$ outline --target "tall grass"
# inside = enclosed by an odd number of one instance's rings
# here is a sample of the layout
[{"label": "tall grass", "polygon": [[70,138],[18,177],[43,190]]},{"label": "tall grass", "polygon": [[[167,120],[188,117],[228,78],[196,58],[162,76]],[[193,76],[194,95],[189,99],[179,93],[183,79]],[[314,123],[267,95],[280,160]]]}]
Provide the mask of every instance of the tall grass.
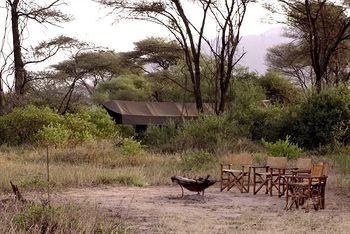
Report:
[{"label": "tall grass", "polygon": [[[192,151],[174,154],[161,154],[144,152],[141,154],[129,154],[121,153],[119,148],[112,142],[105,141],[92,144],[86,144],[74,147],[58,148],[50,147],[50,189],[61,189],[71,187],[80,187],[106,185],[144,186],[153,185],[166,185],[171,184],[170,177],[174,175],[181,175],[193,178],[210,175],[212,179],[219,180],[220,167],[220,163],[230,163],[230,153],[216,154],[211,154],[205,151]],[[13,148],[2,146],[0,149],[0,192],[11,192],[10,181],[18,185],[21,191],[43,191],[47,187],[46,176],[46,149],[42,148],[20,147]],[[348,189],[348,184],[344,178],[348,178],[348,156],[329,156],[327,157],[311,156],[315,162],[320,161],[328,162],[331,176],[329,186],[329,188]],[[266,159],[267,155],[263,153],[254,153],[255,159],[255,164],[262,165]],[[296,160],[290,160],[289,163],[293,166]],[[339,175],[337,178],[333,175]]]},{"label": "tall grass", "polygon": [[0,211],[0,233],[125,233],[128,229],[127,225],[120,219],[114,219],[112,220],[105,216],[97,213],[98,209],[94,208],[85,207],[74,204],[48,205],[30,203],[25,205],[17,203],[8,203],[4,205]]},{"label": "tall grass", "polygon": [[[162,185],[171,183],[170,177],[174,175],[181,175],[192,177],[205,176],[209,173],[213,178],[217,178],[218,174],[219,163],[217,160],[201,161],[201,156],[206,156],[205,153],[194,158],[192,153],[175,154],[155,154],[145,153],[134,155],[126,155],[120,152],[118,148],[111,142],[101,142],[93,144],[86,144],[81,146],[62,148],[50,148],[49,152],[50,164],[50,187],[53,189],[60,189],[70,187],[77,187],[118,184],[135,186]],[[39,191],[43,190],[47,187],[46,176],[46,149],[21,147],[11,148],[3,146],[0,150],[0,169],[1,173],[0,182],[0,191],[7,192],[11,192],[10,181],[20,186],[20,190],[29,191]]]}]

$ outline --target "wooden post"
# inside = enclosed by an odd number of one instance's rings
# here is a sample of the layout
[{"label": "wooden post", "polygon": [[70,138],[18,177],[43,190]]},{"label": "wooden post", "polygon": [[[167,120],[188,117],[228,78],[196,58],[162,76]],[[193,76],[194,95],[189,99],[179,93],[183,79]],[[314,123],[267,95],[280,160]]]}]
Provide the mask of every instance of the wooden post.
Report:
[{"label": "wooden post", "polygon": [[47,189],[48,199],[48,203],[50,203],[50,183],[49,185],[50,181],[49,168],[49,145],[47,145],[47,153],[46,151],[47,155],[46,154],[47,158],[46,156],[47,168]]}]

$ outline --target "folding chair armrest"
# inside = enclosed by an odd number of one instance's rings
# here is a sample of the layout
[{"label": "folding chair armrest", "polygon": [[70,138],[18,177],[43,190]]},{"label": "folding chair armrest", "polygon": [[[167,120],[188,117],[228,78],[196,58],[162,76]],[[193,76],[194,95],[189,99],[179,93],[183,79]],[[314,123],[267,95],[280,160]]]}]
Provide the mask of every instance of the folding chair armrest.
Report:
[{"label": "folding chair armrest", "polygon": [[264,168],[269,168],[269,166],[255,166],[253,165],[249,167],[253,168],[257,168],[255,169]]}]

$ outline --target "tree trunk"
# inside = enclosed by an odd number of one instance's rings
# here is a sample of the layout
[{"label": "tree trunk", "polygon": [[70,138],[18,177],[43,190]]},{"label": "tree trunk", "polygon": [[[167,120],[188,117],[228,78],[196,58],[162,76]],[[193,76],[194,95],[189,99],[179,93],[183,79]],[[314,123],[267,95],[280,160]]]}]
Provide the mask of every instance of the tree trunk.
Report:
[{"label": "tree trunk", "polygon": [[21,100],[21,95],[23,95],[24,91],[24,85],[26,77],[26,71],[24,67],[24,63],[22,57],[20,32],[19,29],[19,17],[17,9],[18,8],[19,0],[15,0],[10,4],[11,8],[11,20],[12,26],[13,48],[14,59],[15,77],[15,91],[17,102]]},{"label": "tree trunk", "polygon": [[3,83],[2,78],[0,73],[0,115],[3,115],[5,112],[5,100],[3,87]]},{"label": "tree trunk", "polygon": [[322,76],[319,75],[321,74],[316,74],[316,79],[315,84],[316,88],[316,92],[319,93],[322,91]]}]

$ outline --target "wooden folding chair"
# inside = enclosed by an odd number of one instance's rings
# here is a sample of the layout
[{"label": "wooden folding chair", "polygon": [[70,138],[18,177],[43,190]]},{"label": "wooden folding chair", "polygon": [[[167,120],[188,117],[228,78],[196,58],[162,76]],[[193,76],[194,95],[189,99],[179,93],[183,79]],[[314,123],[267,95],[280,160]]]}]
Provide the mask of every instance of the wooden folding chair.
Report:
[{"label": "wooden folding chair", "polygon": [[[274,186],[277,190],[279,195],[283,193],[285,184],[283,181],[281,176],[285,174],[287,167],[287,157],[268,157],[267,162],[265,166],[253,166],[253,191],[254,195],[258,193],[265,186],[265,193],[267,194],[269,193],[271,197]],[[262,169],[265,170],[261,172],[256,169]],[[257,187],[258,183],[260,185]]]},{"label": "wooden folding chair", "polygon": [[237,186],[241,193],[248,193],[250,185],[250,167],[253,161],[252,155],[247,153],[240,154],[231,156],[231,164],[221,164],[221,186],[220,191],[227,189],[228,192],[232,187]]},{"label": "wooden folding chair", "polygon": [[[289,177],[287,181],[286,209],[290,209],[294,205],[299,209],[299,205],[303,205],[307,201],[312,201],[315,210],[324,209],[325,197],[325,188],[327,177],[326,172],[327,174],[327,165],[324,163],[320,163],[313,165],[311,170],[311,174],[307,175],[308,174],[298,174],[300,175],[295,174]],[[289,198],[292,201],[289,205]],[[306,205],[306,209],[308,210],[308,205]]]}]

